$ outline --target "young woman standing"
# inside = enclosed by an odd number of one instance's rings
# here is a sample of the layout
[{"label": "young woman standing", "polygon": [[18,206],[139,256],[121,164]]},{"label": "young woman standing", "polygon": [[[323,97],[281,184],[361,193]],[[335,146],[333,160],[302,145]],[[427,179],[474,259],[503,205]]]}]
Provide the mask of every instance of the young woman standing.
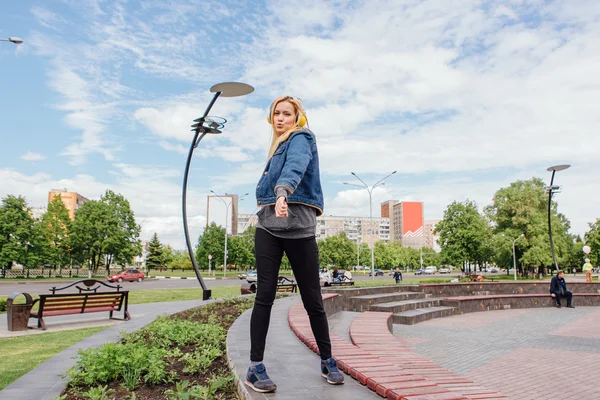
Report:
[{"label": "young woman standing", "polygon": [[307,118],[301,102],[294,97],[284,96],[273,101],[267,119],[272,127],[272,139],[267,162],[257,186],[256,194],[259,210],[255,242],[255,249],[257,273],[257,293],[251,319],[251,364],[248,370],[245,383],[254,390],[260,392],[271,392],[276,390],[276,386],[267,374],[263,359],[272,306],[275,298],[280,265],[284,252],[290,261],[321,357],[321,374],[331,384],[343,384],[344,378],[331,354],[331,347],[327,317],[323,307],[319,276],[318,249],[315,236],[316,228],[316,217],[323,213],[323,195],[320,180],[319,163],[315,136],[307,127]]}]

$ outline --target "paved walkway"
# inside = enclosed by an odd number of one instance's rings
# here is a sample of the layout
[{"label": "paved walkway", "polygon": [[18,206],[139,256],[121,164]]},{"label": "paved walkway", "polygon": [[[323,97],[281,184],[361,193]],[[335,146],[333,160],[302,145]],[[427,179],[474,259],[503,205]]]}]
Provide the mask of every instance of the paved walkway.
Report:
[{"label": "paved walkway", "polygon": [[[237,377],[242,380],[241,391],[242,399],[261,400],[269,399],[288,400],[382,400],[379,396],[347,375],[345,384],[337,386],[330,385],[320,376],[320,358],[294,335],[288,324],[288,311],[295,304],[301,300],[298,295],[276,301],[273,307],[270,326],[268,334],[264,363],[271,378],[278,386],[276,393],[261,394],[246,388],[243,383],[249,362],[250,344],[249,329],[251,310],[244,313],[231,327],[228,336],[228,353],[230,357],[230,363],[234,366]],[[346,322],[331,324],[340,329]]]},{"label": "paved walkway", "polygon": [[[117,322],[107,321],[106,314],[103,319],[96,314],[90,314],[48,318],[47,322],[48,332],[64,329],[66,325],[70,329],[77,325],[88,326],[106,325],[107,322],[115,325],[107,329],[83,340],[51,358],[16,381],[12,383],[0,392],[0,400],[48,400],[57,398],[65,388],[67,381],[60,376],[75,364],[74,358],[79,349],[97,347],[105,343],[118,341],[121,337],[121,331],[133,332],[140,329],[150,323],[159,315],[175,313],[207,303],[202,301],[189,301],[130,305],[131,320]],[[8,336],[6,315],[0,315],[0,337]],[[35,334],[44,331],[38,330],[28,330],[25,334]],[[31,320],[32,325],[36,321]]]},{"label": "paved walkway", "polygon": [[543,400],[562,399],[595,400],[600,398],[600,385],[595,377],[600,361],[600,309],[593,307],[581,307],[576,309],[552,308],[481,312],[472,313],[423,322],[412,326],[394,325],[394,335],[404,337],[414,350],[440,365],[491,389],[498,390],[512,399]]}]

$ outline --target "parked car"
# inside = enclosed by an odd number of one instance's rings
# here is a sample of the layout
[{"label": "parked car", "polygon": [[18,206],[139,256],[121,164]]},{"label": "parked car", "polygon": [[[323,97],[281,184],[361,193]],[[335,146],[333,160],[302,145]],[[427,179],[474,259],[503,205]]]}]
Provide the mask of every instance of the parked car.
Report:
[{"label": "parked car", "polygon": [[253,271],[248,271],[246,274],[246,279],[248,283],[256,283],[257,281],[257,271],[255,270],[251,270]]},{"label": "parked car", "polygon": [[[374,269],[375,276],[382,276],[384,275],[384,271],[380,269]],[[372,276],[373,275],[373,271],[371,272],[369,272],[369,276]]]},{"label": "parked car", "polygon": [[427,266],[423,271],[423,273],[428,275],[433,274],[437,272],[437,267],[433,266]]},{"label": "parked car", "polygon": [[451,272],[450,269],[443,267],[441,268],[440,268],[438,272],[441,274],[447,274],[445,273],[449,274]]},{"label": "parked car", "polygon": [[418,269],[414,271],[415,276],[416,275],[420,275],[424,274],[424,270],[420,269]]},{"label": "parked car", "polygon": [[246,279],[247,275],[247,273],[245,272],[241,272],[243,273],[238,274],[238,278],[241,280]]},{"label": "parked car", "polygon": [[144,272],[140,271],[136,269],[127,269],[129,270],[124,270],[112,275],[108,276],[107,278],[109,282],[117,282],[121,283],[125,280],[126,281],[135,282],[133,281],[141,282],[144,280],[145,276]]},{"label": "parked car", "polygon": [[499,271],[499,269],[495,267],[493,267],[489,269],[489,272],[492,273],[498,273]]}]

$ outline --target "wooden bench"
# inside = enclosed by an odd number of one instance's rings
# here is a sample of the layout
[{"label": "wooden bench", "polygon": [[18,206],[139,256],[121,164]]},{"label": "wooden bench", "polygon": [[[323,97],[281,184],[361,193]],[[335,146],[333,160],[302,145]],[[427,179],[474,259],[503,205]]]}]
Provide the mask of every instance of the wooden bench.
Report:
[{"label": "wooden bench", "polygon": [[[120,285],[115,286],[93,279],[87,279],[74,282],[64,287],[58,288],[56,287],[50,288],[51,294],[41,294],[32,304],[39,304],[38,310],[30,313],[30,318],[34,318],[38,320],[37,328],[46,329],[44,317],[99,312],[109,312],[109,319],[113,319],[113,313],[123,311],[123,320],[129,320],[131,317],[128,311],[128,290],[122,290]],[[75,293],[56,293],[72,287],[79,290]],[[102,286],[117,290],[97,292]]]},{"label": "wooden bench", "polygon": [[326,287],[331,286],[353,286],[355,282],[353,280],[349,279],[344,275],[342,275],[339,281],[337,281],[325,282],[324,286]]},{"label": "wooden bench", "polygon": [[[283,276],[279,276],[278,278],[276,290],[277,292],[281,292],[296,293],[297,291],[297,283],[292,279]],[[240,290],[242,295],[247,294],[251,294],[256,293],[257,287],[257,283],[255,282],[253,283],[243,283]]]}]

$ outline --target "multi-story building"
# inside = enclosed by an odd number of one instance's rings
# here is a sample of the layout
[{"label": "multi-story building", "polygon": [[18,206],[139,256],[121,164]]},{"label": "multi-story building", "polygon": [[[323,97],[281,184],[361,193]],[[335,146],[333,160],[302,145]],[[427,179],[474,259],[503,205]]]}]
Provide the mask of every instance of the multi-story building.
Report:
[{"label": "multi-story building", "polygon": [[435,227],[441,220],[426,220],[424,224],[424,246],[432,249],[437,252],[441,252],[441,248],[438,241],[441,235],[437,234],[434,234]]},{"label": "multi-story building", "polygon": [[[222,195],[208,195],[207,200],[206,227],[208,227],[210,220],[210,210],[211,198],[222,199],[216,201],[224,201],[226,208],[228,217],[227,226],[228,233],[234,236],[238,235],[238,208],[239,196],[236,194],[226,194]],[[232,199],[228,202],[227,202],[226,198]]]},{"label": "multi-story building", "polygon": [[81,195],[75,192],[68,192],[66,188],[64,189],[53,189],[49,192],[48,197],[48,204],[56,196],[60,196],[65,206],[69,212],[69,216],[72,221],[74,219],[74,215],[77,209],[87,201],[89,200]]},{"label": "multi-story building", "polygon": [[[321,216],[317,217],[316,236],[317,239],[323,239],[344,232],[349,239],[355,242],[368,243],[370,247],[372,243],[381,240],[388,242],[390,239],[390,231],[389,218],[373,218],[372,222],[367,218],[348,216]],[[241,233],[250,226],[256,226],[257,218],[256,214],[240,214],[238,217],[238,232]]]},{"label": "multi-story building", "polygon": [[395,200],[390,200],[381,204],[381,211],[382,215],[388,215],[390,220],[390,241],[399,242],[406,247],[418,248],[426,246],[424,235],[424,227],[423,206],[423,202],[399,202]]}]

